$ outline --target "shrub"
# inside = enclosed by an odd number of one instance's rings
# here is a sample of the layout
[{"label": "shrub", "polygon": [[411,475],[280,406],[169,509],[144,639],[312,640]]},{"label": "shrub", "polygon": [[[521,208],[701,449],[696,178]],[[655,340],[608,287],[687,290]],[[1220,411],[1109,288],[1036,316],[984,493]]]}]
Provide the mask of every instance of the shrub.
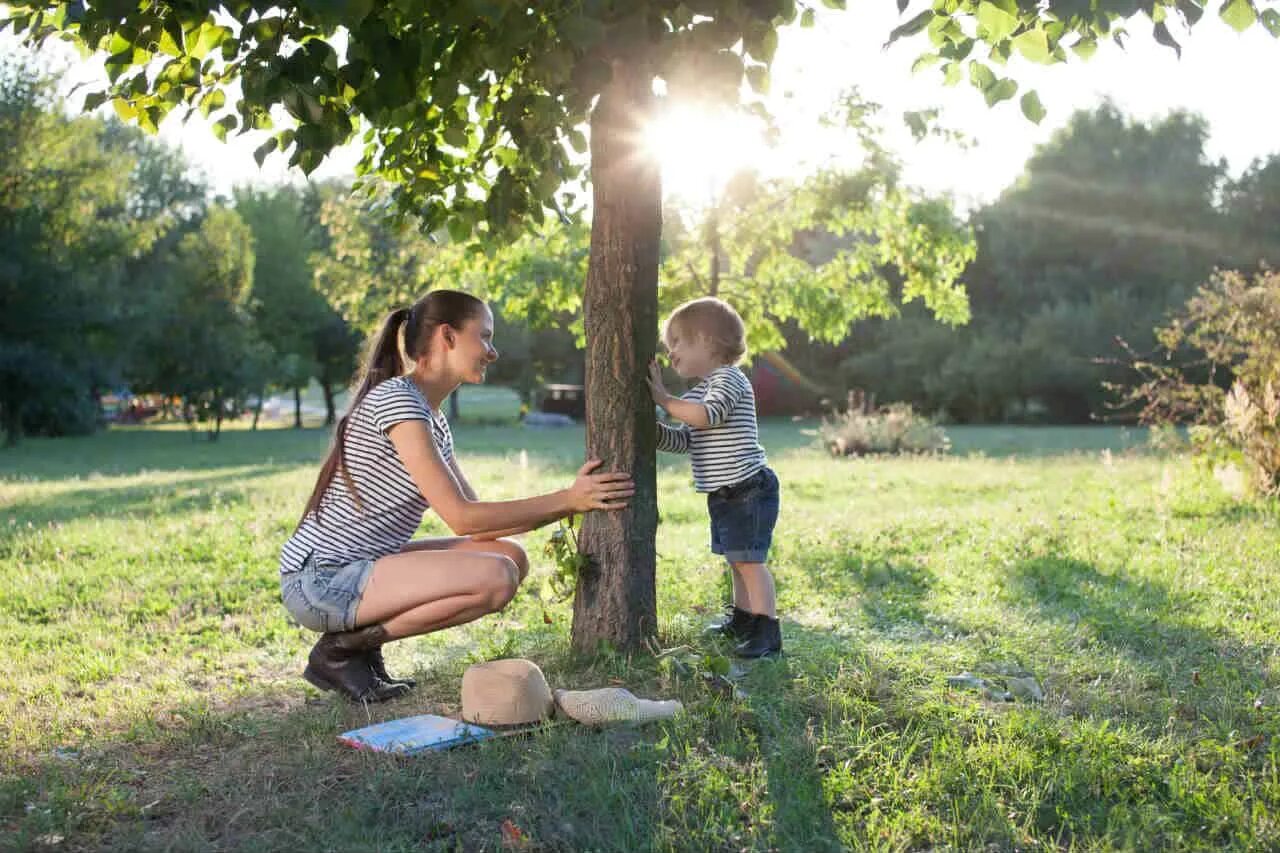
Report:
[{"label": "shrub", "polygon": [[852,405],[843,413],[835,413],[823,421],[818,431],[821,444],[834,456],[858,456],[884,454],[921,454],[944,453],[950,449],[950,442],[943,429],[928,418],[915,412],[909,403],[893,403],[873,411],[865,411],[860,407]]},{"label": "shrub", "polygon": [[1121,389],[1123,406],[1137,407],[1140,421],[1150,425],[1189,423],[1192,446],[1212,463],[1228,461],[1240,464],[1248,472],[1250,487],[1258,494],[1280,496],[1280,383],[1280,273],[1265,268],[1251,277],[1234,271],[1217,272],[1157,334],[1159,348],[1153,358],[1130,357],[1139,377],[1137,385]]}]

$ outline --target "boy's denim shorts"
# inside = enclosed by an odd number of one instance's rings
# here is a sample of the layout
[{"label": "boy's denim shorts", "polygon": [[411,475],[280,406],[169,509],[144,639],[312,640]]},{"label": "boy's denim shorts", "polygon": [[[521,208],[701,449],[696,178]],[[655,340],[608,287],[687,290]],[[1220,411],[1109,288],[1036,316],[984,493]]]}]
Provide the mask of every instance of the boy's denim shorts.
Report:
[{"label": "boy's denim shorts", "polygon": [[755,474],[738,483],[718,489],[708,494],[712,552],[723,556],[731,563],[766,563],[780,504],[779,482],[774,472],[767,466]]},{"label": "boy's denim shorts", "polygon": [[303,627],[319,632],[335,632],[353,630],[356,626],[356,612],[364,590],[372,574],[374,560],[363,559],[339,566],[317,566],[313,557],[308,557],[301,570],[281,574],[280,580],[283,602],[290,615]]}]

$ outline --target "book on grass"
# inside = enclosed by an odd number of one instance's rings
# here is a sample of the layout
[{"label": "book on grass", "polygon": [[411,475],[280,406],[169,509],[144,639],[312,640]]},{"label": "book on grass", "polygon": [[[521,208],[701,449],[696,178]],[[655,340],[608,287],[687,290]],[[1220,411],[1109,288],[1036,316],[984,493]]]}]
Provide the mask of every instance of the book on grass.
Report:
[{"label": "book on grass", "polygon": [[342,733],[338,737],[339,742],[358,749],[399,754],[412,754],[427,751],[439,751],[492,737],[498,734],[489,729],[449,718],[429,714],[387,721]]}]

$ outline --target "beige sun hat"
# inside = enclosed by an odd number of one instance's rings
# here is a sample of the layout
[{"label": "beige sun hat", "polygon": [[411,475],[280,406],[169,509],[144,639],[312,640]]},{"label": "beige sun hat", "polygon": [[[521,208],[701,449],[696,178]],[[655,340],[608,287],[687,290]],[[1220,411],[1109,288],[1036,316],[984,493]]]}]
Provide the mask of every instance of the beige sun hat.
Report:
[{"label": "beige sun hat", "polygon": [[589,725],[603,725],[621,723],[641,723],[672,718],[683,710],[682,704],[677,700],[658,701],[638,698],[626,689],[614,687],[580,691],[556,690],[554,696],[556,704],[563,713],[578,722]]},{"label": "beige sun hat", "polygon": [[461,690],[462,717],[465,721],[489,726],[509,726],[533,723],[550,718],[554,712],[554,700],[545,676],[537,665],[525,659],[502,659],[471,666],[464,673]]}]

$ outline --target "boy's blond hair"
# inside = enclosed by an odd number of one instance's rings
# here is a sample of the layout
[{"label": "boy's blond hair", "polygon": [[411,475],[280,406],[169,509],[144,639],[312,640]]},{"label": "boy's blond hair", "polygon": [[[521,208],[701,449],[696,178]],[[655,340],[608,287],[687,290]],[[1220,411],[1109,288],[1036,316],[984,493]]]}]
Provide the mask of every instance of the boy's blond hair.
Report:
[{"label": "boy's blond hair", "polygon": [[722,300],[712,297],[690,300],[676,308],[667,319],[662,332],[663,341],[669,348],[673,335],[692,334],[705,335],[709,340],[715,353],[728,364],[736,364],[746,353],[746,339],[744,322],[734,308]]}]

